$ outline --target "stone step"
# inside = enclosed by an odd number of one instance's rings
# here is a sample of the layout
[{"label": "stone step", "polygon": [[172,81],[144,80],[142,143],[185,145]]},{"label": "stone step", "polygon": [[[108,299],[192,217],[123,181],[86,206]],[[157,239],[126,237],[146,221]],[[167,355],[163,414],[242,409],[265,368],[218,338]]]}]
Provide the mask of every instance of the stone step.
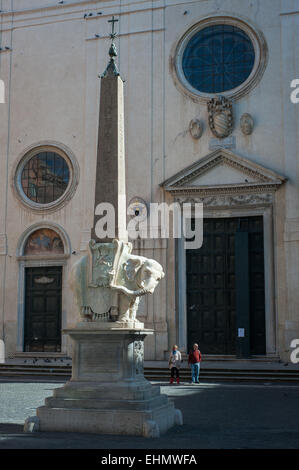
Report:
[{"label": "stone step", "polygon": [[[263,382],[268,381],[295,382],[299,383],[299,375],[285,374],[276,374],[272,373],[264,374],[258,374],[243,372],[245,373],[228,373],[217,371],[211,372],[200,372],[200,380],[233,381],[248,381]],[[165,381],[169,382],[170,377],[165,375],[152,373],[149,374],[145,373],[145,377],[150,381]],[[188,374],[180,373],[180,381],[182,382],[186,381],[191,382],[191,373],[189,372]]]},{"label": "stone step", "polygon": [[[218,368],[220,369],[213,368],[209,369],[205,368],[201,368],[200,373],[203,376],[207,374],[218,375],[248,375],[265,376],[269,375],[286,376],[290,376],[299,377],[299,370],[283,370],[261,369],[238,369]],[[170,373],[170,371],[156,368],[145,368],[145,374],[150,375],[155,375],[168,376]],[[191,369],[180,369],[180,375],[191,375]]]},{"label": "stone step", "polygon": [[[249,359],[251,363],[259,363],[268,362],[273,363],[278,362],[280,358],[276,355],[271,355],[263,356],[261,355],[257,356],[251,355],[250,359],[242,358],[238,358],[234,355],[227,355],[203,354],[202,357],[204,361],[221,362],[230,362],[232,361],[236,363],[248,362]],[[189,355],[183,352],[182,354],[182,358],[183,360],[187,360]]]},{"label": "stone step", "polygon": [[[237,380],[259,380],[257,381],[272,380],[299,381],[299,371],[290,371],[286,372],[282,371],[264,370],[225,370],[221,369],[215,370],[216,369],[202,370],[200,372],[200,378],[202,379]],[[164,373],[160,370],[155,370],[145,370],[145,377],[149,380],[162,380],[166,379],[169,381],[170,373]],[[180,380],[191,380],[191,370],[180,370]]]},{"label": "stone step", "polygon": [[[235,382],[239,383],[241,382],[264,383],[292,383],[299,384],[299,379],[291,377],[292,378],[278,377],[257,377],[251,376],[253,377],[246,376],[242,377],[216,376],[206,376],[204,377],[200,376],[200,382]],[[163,379],[156,377],[147,377],[148,380],[154,382],[158,382],[162,385],[163,383],[168,384],[170,379],[163,378]],[[191,377],[187,378],[182,378],[181,376],[180,381],[181,384],[186,382],[191,384]]]},{"label": "stone step", "polygon": [[[236,379],[267,380],[293,380],[299,382],[299,376],[283,375],[265,375],[243,374],[209,374],[205,374],[200,374],[201,379]],[[165,380],[169,381],[170,376],[164,376],[156,374],[145,374],[145,378],[149,380]],[[180,374],[180,380],[191,380],[191,374],[185,375]]]},{"label": "stone step", "polygon": [[143,400],[110,400],[108,396],[107,399],[91,399],[85,398],[75,399],[71,398],[65,399],[53,397],[49,397],[45,399],[45,405],[52,408],[61,408],[84,409],[94,409],[101,410],[110,409],[141,410],[141,411],[154,409],[168,404],[168,399],[166,395],[158,395],[158,396]]},{"label": "stone step", "polygon": [[27,369],[31,369],[38,370],[43,369],[47,370],[52,369],[71,370],[71,364],[67,365],[57,365],[53,363],[53,364],[48,365],[42,364],[0,364],[0,371],[3,370],[10,370]]},{"label": "stone step", "polygon": [[119,381],[116,383],[102,383],[95,385],[92,383],[85,383],[73,381],[69,382],[62,387],[53,390],[53,398],[64,400],[80,400],[83,398],[87,400],[95,400],[100,399],[105,396],[110,400],[119,400],[120,395],[125,400],[139,401],[144,400],[150,400],[160,396],[160,387],[153,387],[150,382],[142,378],[142,380],[130,383],[123,381]]},{"label": "stone step", "polygon": [[25,366],[27,365],[23,366],[19,366],[15,367],[8,366],[2,367],[0,365],[0,371],[5,370],[17,371],[20,370],[43,370],[47,371],[54,370],[68,371],[72,369],[72,365],[63,367],[61,366],[48,366],[50,367],[44,366],[37,366],[33,365]]},{"label": "stone step", "polygon": [[[254,368],[246,369],[237,369],[236,368],[202,368],[200,374],[201,379],[238,380],[272,380],[299,381],[299,370],[289,369],[290,370],[272,369],[258,369]],[[0,376],[26,376],[57,377],[70,378],[71,374],[71,366],[39,365],[12,365],[0,364]],[[166,368],[145,367],[144,374],[148,380],[169,381],[170,371]],[[180,372],[181,380],[190,380],[191,374],[190,369],[182,368]]]},{"label": "stone step", "polygon": [[41,369],[31,368],[25,368],[13,369],[13,370],[9,368],[5,369],[0,368],[0,376],[2,375],[3,376],[7,375],[11,376],[24,375],[43,375],[50,376],[54,375],[63,376],[70,376],[71,374],[71,368],[66,369],[58,368],[51,368],[47,369],[39,368]]},{"label": "stone step", "polygon": [[33,376],[58,377],[71,377],[71,372],[64,372],[52,371],[54,372],[49,371],[45,372],[46,371],[24,371],[14,372],[9,371],[0,373],[0,376],[5,376],[15,377],[22,376]]},{"label": "stone step", "polygon": [[[70,365],[58,365],[54,364],[50,365],[28,364],[0,364],[0,372],[5,371],[9,371],[13,372],[30,370],[35,371],[43,371],[47,372],[52,371],[61,371],[65,372],[70,373],[72,366]],[[256,372],[260,373],[271,372],[284,374],[286,373],[299,374],[299,366],[295,369],[288,369],[286,366],[284,369],[278,368],[254,368],[254,366],[243,368],[229,367],[229,365],[226,367],[210,367],[203,365],[201,367],[201,373],[213,371],[217,372],[218,371],[238,373],[239,372]],[[163,367],[157,367],[145,366],[145,370],[149,372],[153,371],[157,371],[163,373],[169,373],[167,366]],[[190,372],[190,368],[185,367],[181,367],[181,372]]]}]

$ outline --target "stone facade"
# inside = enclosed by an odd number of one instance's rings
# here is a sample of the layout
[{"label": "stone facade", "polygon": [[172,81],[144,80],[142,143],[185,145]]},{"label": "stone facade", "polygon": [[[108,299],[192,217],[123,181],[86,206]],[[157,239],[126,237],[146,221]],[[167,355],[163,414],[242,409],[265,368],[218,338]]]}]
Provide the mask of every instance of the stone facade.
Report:
[{"label": "stone facade", "polygon": [[[0,164],[0,338],[5,340],[6,357],[24,351],[25,287],[25,267],[62,266],[62,292],[61,329],[75,323],[75,303],[67,284],[73,264],[86,254],[93,224],[99,99],[99,75],[106,67],[110,25],[106,22],[114,14],[118,19],[118,67],[125,82],[124,92],[127,201],[140,197],[145,203],[191,199],[204,201],[204,216],[223,217],[262,215],[264,223],[266,338],[266,353],[289,361],[291,340],[299,337],[299,299],[298,290],[299,268],[299,246],[298,119],[299,105],[291,102],[291,81],[299,77],[299,60],[295,45],[299,42],[299,15],[297,2],[293,0],[222,0],[203,0],[191,3],[182,0],[178,2],[88,1],[72,1],[60,5],[50,0],[19,0],[12,15],[10,1],[2,0],[2,43],[0,54],[0,78],[5,83],[5,103],[0,105],[0,141],[2,152]],[[233,126],[229,137],[218,140],[209,128],[207,100],[193,95],[184,85],[176,61],[183,39],[197,23],[212,24],[220,18],[222,22],[242,24],[255,43],[259,54],[252,80],[232,97]],[[180,243],[170,239],[144,239],[134,243],[134,253],[157,260],[164,267],[165,276],[152,296],[140,302],[139,320],[156,333],[145,340],[145,360],[161,360],[167,358],[171,345],[177,342],[182,350],[187,347],[186,316],[186,280],[184,274],[184,251]],[[36,147],[56,149],[70,160],[71,182],[65,197],[60,202],[43,209],[24,203],[20,198],[16,173],[23,158]],[[24,249],[29,235],[44,228],[56,231],[64,245],[64,253],[45,254],[25,256]],[[246,113],[251,114],[254,124],[252,133],[241,132],[240,119]],[[201,138],[193,138],[188,130],[192,120],[202,123]],[[163,184],[176,175],[180,186],[167,187]],[[63,335],[61,353],[70,353],[70,346]],[[205,159],[211,163],[203,173],[197,164]],[[193,164],[199,171],[195,174],[189,169]]]}]

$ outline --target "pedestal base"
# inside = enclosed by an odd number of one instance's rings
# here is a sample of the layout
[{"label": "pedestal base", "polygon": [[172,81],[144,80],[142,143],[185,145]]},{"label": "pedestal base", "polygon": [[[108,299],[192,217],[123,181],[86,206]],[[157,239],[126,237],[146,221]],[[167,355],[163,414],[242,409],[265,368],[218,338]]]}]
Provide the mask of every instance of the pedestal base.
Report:
[{"label": "pedestal base", "polygon": [[168,398],[164,395],[160,395],[160,390],[154,387],[154,390],[140,390],[134,395],[149,395],[149,399],[138,399],[138,396],[135,399],[113,400],[105,398],[100,398],[101,394],[96,394],[94,398],[84,396],[84,392],[82,389],[78,394],[81,398],[73,398],[71,393],[66,392],[67,397],[55,397],[46,399],[45,406],[41,407],[37,409],[37,416],[39,420],[39,431],[83,432],[90,433],[125,435],[137,435],[147,437],[159,437],[161,433],[165,432],[175,424],[182,424],[182,420],[180,412],[174,408],[173,404],[168,402]]},{"label": "pedestal base", "polygon": [[99,323],[87,323],[66,331],[73,340],[73,367],[71,380],[62,387],[54,390],[53,397],[45,399],[45,405],[37,409],[37,417],[29,418],[25,424],[25,431],[30,432],[37,430],[42,431],[82,432],[89,433],[137,435],[147,437],[157,437],[176,424],[182,424],[182,416],[180,411],[175,409],[173,403],[168,400],[167,396],[160,393],[160,387],[154,386],[144,378],[143,369],[143,342],[146,335],[154,333],[150,330],[118,328],[116,324],[106,324],[99,327]]}]

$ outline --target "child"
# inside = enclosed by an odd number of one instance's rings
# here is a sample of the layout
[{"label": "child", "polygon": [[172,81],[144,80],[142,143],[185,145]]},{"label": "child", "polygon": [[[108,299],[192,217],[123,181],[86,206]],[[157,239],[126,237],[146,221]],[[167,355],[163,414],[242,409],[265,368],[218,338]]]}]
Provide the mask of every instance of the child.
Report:
[{"label": "child", "polygon": [[170,384],[173,384],[174,380],[174,375],[176,375],[176,381],[178,385],[179,383],[179,371],[182,361],[180,352],[177,345],[173,345],[172,351],[169,358],[169,368],[171,372]]}]

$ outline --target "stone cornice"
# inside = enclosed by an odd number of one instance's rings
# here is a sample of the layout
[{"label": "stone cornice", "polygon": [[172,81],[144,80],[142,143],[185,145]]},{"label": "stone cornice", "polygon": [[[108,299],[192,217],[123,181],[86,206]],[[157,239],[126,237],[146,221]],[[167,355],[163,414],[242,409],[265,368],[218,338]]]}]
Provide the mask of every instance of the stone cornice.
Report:
[{"label": "stone cornice", "polygon": [[233,194],[256,193],[274,192],[281,186],[277,184],[269,184],[255,185],[257,184],[248,185],[244,184],[244,185],[237,186],[229,185],[225,186],[197,187],[191,187],[177,188],[166,190],[174,195],[181,195],[186,196],[195,194],[199,196],[209,196],[214,194],[221,195]]},{"label": "stone cornice", "polygon": [[42,255],[21,256],[17,256],[16,259],[18,261],[36,261],[37,263],[40,261],[47,260],[47,262],[50,258],[52,262],[66,260],[70,258],[70,254],[54,255],[49,254],[48,256]]},{"label": "stone cornice", "polygon": [[269,182],[269,177],[268,177],[254,169],[242,165],[238,162],[228,158],[222,154],[217,157],[211,161],[201,167],[190,174],[182,178],[177,185],[181,186],[200,175],[200,176],[207,172],[221,163],[221,165],[225,164],[239,170],[243,173],[249,176],[257,179],[264,182]]},{"label": "stone cornice", "polygon": [[[36,7],[32,6],[27,8],[10,10],[4,10],[0,11],[0,17],[6,18],[10,21],[10,17],[16,18],[23,15],[34,15],[34,18],[44,18],[47,13],[55,15],[61,14],[78,13],[82,14],[88,11],[88,14],[83,17],[86,20],[90,20],[107,16],[111,16],[111,12],[105,13],[104,11],[112,7],[114,2],[111,0],[110,4],[104,3],[103,6],[99,5],[100,0],[89,0],[67,1],[65,0],[63,3],[51,2],[45,5]],[[131,5],[129,0],[128,0],[126,5],[122,5],[122,9],[119,10],[119,4],[114,5],[119,11],[114,11],[114,14],[118,16],[125,14],[161,9],[165,9],[165,7],[160,1],[156,0],[156,5],[153,6],[150,2],[140,2],[141,6],[137,7],[135,2]]]},{"label": "stone cornice", "polygon": [[80,0],[78,1],[74,1],[58,4],[58,0],[56,3],[52,2],[47,4],[48,5],[20,9],[1,11],[0,14],[2,16],[6,16],[19,14],[23,14],[46,11],[51,10],[58,10],[56,9],[64,10],[67,8],[78,7],[76,6],[82,7],[86,9],[90,5],[96,7],[98,3],[98,0]]}]

